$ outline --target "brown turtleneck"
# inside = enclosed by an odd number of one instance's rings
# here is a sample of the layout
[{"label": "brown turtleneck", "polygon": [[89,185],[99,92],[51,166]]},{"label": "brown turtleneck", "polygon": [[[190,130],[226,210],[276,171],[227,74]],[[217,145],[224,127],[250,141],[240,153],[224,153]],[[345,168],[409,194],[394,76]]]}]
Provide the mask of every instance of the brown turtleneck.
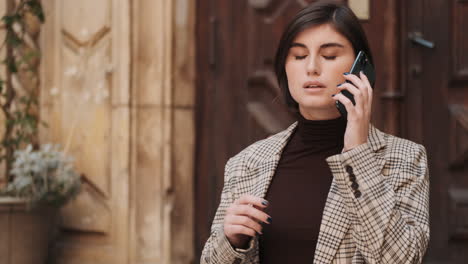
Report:
[{"label": "brown turtleneck", "polygon": [[344,135],[346,127],[346,120],[342,118],[318,121],[308,120],[299,115],[297,127],[283,151],[281,158],[265,198],[269,201],[269,207],[264,211],[272,217],[272,224],[264,226],[263,233],[260,237],[260,261],[267,264],[282,263],[313,263],[314,253],[318,237],[322,214],[327,196],[332,180],[332,175],[325,158],[342,152]]}]

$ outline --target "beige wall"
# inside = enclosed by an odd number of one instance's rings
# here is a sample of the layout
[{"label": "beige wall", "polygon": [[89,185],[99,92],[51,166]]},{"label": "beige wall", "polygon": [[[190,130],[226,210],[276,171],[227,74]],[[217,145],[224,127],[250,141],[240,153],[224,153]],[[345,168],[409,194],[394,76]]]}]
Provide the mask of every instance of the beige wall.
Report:
[{"label": "beige wall", "polygon": [[193,259],[193,219],[194,87],[194,1],[188,0],[99,0],[49,0],[44,2],[48,22],[43,28],[41,43],[43,54],[41,77],[41,114],[50,127],[41,131],[42,142],[59,142],[75,157],[78,169],[83,172],[86,183],[80,196],[62,211],[64,235],[58,243],[56,254],[60,263],[190,263]]}]

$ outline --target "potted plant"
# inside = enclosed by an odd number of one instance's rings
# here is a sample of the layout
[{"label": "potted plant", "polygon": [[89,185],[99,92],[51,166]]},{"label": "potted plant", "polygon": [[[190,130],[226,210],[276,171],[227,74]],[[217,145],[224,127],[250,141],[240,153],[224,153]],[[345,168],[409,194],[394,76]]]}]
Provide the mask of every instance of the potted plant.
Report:
[{"label": "potted plant", "polygon": [[60,151],[58,146],[39,144],[37,132],[40,121],[38,108],[39,96],[39,83],[38,72],[40,60],[38,39],[40,26],[44,21],[44,16],[40,0],[6,0],[7,11],[1,21],[5,38],[0,48],[2,56],[1,61],[4,65],[4,70],[0,75],[0,143],[0,229],[1,239],[0,248],[2,263],[13,264],[45,263],[47,256],[49,242],[55,226],[57,212],[60,207],[77,194],[80,184],[80,178],[73,168],[71,158],[67,156],[65,151]]},{"label": "potted plant", "polygon": [[10,171],[12,176],[12,180],[6,187],[3,193],[7,195],[24,199],[26,202],[28,209],[32,209],[38,206],[48,206],[59,207],[65,204],[69,200],[75,197],[79,190],[81,182],[79,174],[73,169],[72,159],[63,152],[60,151],[58,146],[50,144],[45,144],[38,150],[33,150],[32,145],[28,145],[25,149],[16,151],[13,165]]},{"label": "potted plant", "polygon": [[7,238],[7,244],[2,246],[8,246],[11,250],[7,252],[7,256],[1,257],[9,264],[15,264],[44,263],[48,256],[50,242],[53,238],[56,225],[58,208],[77,195],[81,184],[80,177],[73,167],[71,158],[59,150],[58,145],[44,144],[39,150],[34,150],[31,144],[24,149],[15,151],[14,161],[10,170],[12,179],[1,192],[0,203],[0,223],[7,223],[0,227],[2,236]]}]

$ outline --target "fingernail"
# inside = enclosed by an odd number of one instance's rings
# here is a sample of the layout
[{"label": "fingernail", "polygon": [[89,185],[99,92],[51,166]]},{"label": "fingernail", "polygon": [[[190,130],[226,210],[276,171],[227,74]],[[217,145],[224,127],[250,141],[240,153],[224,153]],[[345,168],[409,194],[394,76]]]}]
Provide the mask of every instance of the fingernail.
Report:
[{"label": "fingernail", "polygon": [[268,204],[268,201],[264,200],[263,202],[262,200],[262,204],[265,206],[268,206],[269,202]]},{"label": "fingernail", "polygon": [[330,96],[333,97],[337,94],[333,94],[333,95]]},{"label": "fingernail", "polygon": [[336,86],[339,87],[345,83],[341,83]]},{"label": "fingernail", "polygon": [[345,72],[344,75],[349,75],[350,73],[349,72]]},{"label": "fingernail", "polygon": [[268,217],[267,221],[270,225],[272,222],[272,218],[270,217]]}]

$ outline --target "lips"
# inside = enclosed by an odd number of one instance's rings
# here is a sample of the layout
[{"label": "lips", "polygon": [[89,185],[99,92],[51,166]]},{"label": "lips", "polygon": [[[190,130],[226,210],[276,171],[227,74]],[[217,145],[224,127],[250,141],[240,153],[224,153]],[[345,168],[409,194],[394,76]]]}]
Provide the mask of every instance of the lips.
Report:
[{"label": "lips", "polygon": [[325,85],[322,83],[318,81],[309,81],[305,83],[304,82],[303,88],[325,88]]}]

